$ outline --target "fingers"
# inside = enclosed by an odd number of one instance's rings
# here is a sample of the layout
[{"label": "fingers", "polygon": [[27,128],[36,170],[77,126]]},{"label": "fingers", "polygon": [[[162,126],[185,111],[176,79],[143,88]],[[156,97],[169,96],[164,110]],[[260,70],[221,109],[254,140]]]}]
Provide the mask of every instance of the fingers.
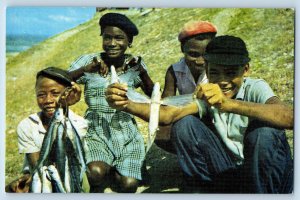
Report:
[{"label": "fingers", "polygon": [[195,98],[202,99],[203,95],[203,93],[202,88],[203,84],[199,84],[198,86],[197,84],[195,91],[194,90],[193,97]]},{"label": "fingers", "polygon": [[215,84],[210,83],[206,84],[202,84],[198,85],[197,86],[195,90],[194,94],[196,94],[196,97],[205,101],[210,105],[218,105],[222,103],[223,95],[223,94],[218,84]]},{"label": "fingers", "polygon": [[109,85],[105,93],[106,95],[110,95],[114,94],[124,96],[126,96],[126,93],[128,89],[128,86],[126,84],[114,83],[110,85]]},{"label": "fingers", "polygon": [[82,91],[79,85],[74,82],[71,82],[72,88],[71,86],[71,90],[66,92],[66,94],[63,94],[61,98],[62,103],[64,103],[66,100],[67,105],[69,105],[69,106],[74,104],[78,102],[79,101],[80,101]]},{"label": "fingers", "polygon": [[72,91],[76,93],[81,92],[81,89],[79,85],[74,82],[71,82],[72,86]]},{"label": "fingers", "polygon": [[129,102],[127,98],[116,95],[107,95],[106,98],[107,101],[110,106],[111,107],[118,110],[122,110],[127,107],[127,106]]},{"label": "fingers", "polygon": [[105,93],[107,102],[112,108],[120,110],[124,109],[128,105],[128,101],[129,102],[126,94],[127,92],[127,85],[118,83],[114,83],[114,84],[109,85]]}]

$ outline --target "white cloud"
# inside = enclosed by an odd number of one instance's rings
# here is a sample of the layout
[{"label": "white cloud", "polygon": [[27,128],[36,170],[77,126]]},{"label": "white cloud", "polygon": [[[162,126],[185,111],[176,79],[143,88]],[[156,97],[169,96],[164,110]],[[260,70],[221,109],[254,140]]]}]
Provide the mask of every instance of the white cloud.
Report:
[{"label": "white cloud", "polygon": [[62,15],[49,15],[48,17],[53,20],[55,21],[66,22],[72,22],[76,21],[76,19],[71,17],[69,17]]}]

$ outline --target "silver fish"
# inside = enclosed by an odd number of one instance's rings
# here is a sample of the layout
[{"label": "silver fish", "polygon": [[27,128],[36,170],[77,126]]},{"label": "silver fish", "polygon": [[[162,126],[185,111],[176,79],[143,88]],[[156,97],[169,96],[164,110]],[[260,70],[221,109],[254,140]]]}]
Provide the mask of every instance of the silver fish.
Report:
[{"label": "silver fish", "polygon": [[157,81],[154,85],[151,97],[150,111],[150,115],[148,127],[148,139],[146,152],[148,152],[153,143],[155,139],[157,130],[158,130],[159,120],[159,113],[161,102],[161,98],[160,85]]},{"label": "silver fish", "polygon": [[65,167],[66,159],[66,154],[65,145],[64,143],[66,135],[65,131],[66,131],[65,121],[64,119],[64,124],[62,123],[59,124],[58,127],[55,141],[54,142],[55,146],[52,147],[56,147],[55,148],[52,156],[54,157],[52,162],[54,162],[56,167],[58,170],[59,174],[62,179],[62,182],[64,182]]},{"label": "silver fish", "polygon": [[[86,166],[85,162],[84,153],[79,134],[76,129],[68,118],[68,108],[66,108],[66,114],[64,115],[62,108],[58,108],[55,112],[47,132],[44,138],[38,163],[34,170],[35,180],[31,185],[33,192],[43,192],[43,190],[39,188],[47,187],[48,182],[44,181],[45,177],[41,170],[47,166],[48,179],[52,181],[53,185],[52,192],[82,192],[81,188],[83,176],[86,170]],[[44,192],[50,192],[45,188]]]},{"label": "silver fish", "polygon": [[53,165],[49,165],[47,169],[50,176],[54,183],[54,188],[53,188],[55,192],[64,193],[66,193],[66,191],[64,187],[59,174],[55,166]]},{"label": "silver fish", "polygon": [[[132,101],[138,103],[146,103],[150,104],[150,115],[148,127],[148,135],[147,146],[146,151],[148,152],[153,143],[156,136],[156,133],[158,129],[159,121],[159,115],[160,105],[178,106],[182,106],[188,104],[194,100],[193,94],[189,94],[169,97],[162,99],[161,100],[160,84],[156,81],[151,95],[151,99],[145,95],[139,93],[135,91],[132,88],[128,88],[126,96]],[[131,80],[132,82],[133,77],[137,76],[139,72],[137,66],[128,70],[132,70],[118,76],[114,67],[115,66],[111,66],[111,83],[121,82],[126,83]]]},{"label": "silver fish", "polygon": [[120,80],[116,72],[114,65],[111,65],[111,77],[110,84],[117,83],[121,82],[120,81]]},{"label": "silver fish", "polygon": [[66,157],[65,162],[66,162],[65,164],[65,168],[64,183],[64,187],[67,193],[70,193],[71,191],[71,181],[69,167],[68,160]]},{"label": "silver fish", "polygon": [[45,136],[43,140],[43,143],[41,148],[40,155],[37,165],[34,171],[41,169],[44,164],[44,163],[48,157],[49,154],[52,148],[53,143],[56,137],[58,129],[58,125],[59,127],[60,123],[63,123],[64,118],[63,109],[61,108],[57,108],[55,112],[53,117],[50,122],[50,125]]},{"label": "silver fish", "polygon": [[47,168],[48,167],[44,166],[42,168],[42,193],[52,193],[52,187],[51,180],[48,178],[50,178],[48,173]]},{"label": "silver fish", "polygon": [[146,103],[150,104],[150,114],[148,128],[148,136],[147,147],[146,151],[148,152],[153,143],[155,139],[157,130],[158,130],[159,120],[159,115],[160,105],[177,106],[183,106],[188,104],[194,101],[194,96],[193,94],[189,94],[174,96],[167,97],[162,99],[161,98],[160,86],[158,82],[156,82],[153,89],[151,97],[151,99],[145,95],[139,93],[129,88],[126,94],[128,98],[129,99],[134,102],[139,103]]},{"label": "silver fish", "polygon": [[32,179],[31,187],[30,188],[32,193],[41,193],[42,191],[42,184],[40,176],[38,171],[37,171],[33,174]]},{"label": "silver fish", "polygon": [[83,148],[82,142],[81,142],[79,134],[76,128],[69,119],[66,123],[67,127],[67,130],[72,130],[71,134],[69,135],[68,136],[73,145],[74,148],[77,156],[78,156],[79,161],[81,165],[80,180],[81,181],[83,180],[83,176],[86,171],[87,167],[86,166],[86,162],[84,153]]}]

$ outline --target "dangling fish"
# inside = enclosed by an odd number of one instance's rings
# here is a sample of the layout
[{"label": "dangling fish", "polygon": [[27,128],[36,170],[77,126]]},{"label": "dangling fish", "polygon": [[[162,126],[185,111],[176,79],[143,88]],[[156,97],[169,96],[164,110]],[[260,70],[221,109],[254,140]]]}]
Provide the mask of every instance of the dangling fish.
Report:
[{"label": "dangling fish", "polygon": [[[181,106],[185,105],[194,101],[194,95],[192,94],[188,94],[168,97],[161,99],[160,85],[157,81],[154,85],[152,93],[151,98],[147,97],[149,96],[143,95],[130,88],[128,89],[126,94],[129,100],[130,100],[137,103],[146,103],[150,104],[150,114],[148,128],[148,136],[146,152],[148,152],[153,143],[155,139],[159,124],[159,115],[160,105],[177,106]],[[125,78],[117,75],[114,66],[111,66],[111,75],[112,79],[111,83],[119,82],[123,80],[123,83],[127,83],[125,82],[131,79],[130,78],[134,76],[136,74],[132,74],[132,72],[126,73],[126,74]]]},{"label": "dangling fish", "polygon": [[[33,172],[33,181],[31,187],[31,191],[37,193],[42,192],[50,192],[54,193],[65,192],[77,193],[82,192],[81,185],[84,172],[85,174],[86,167],[83,148],[80,139],[79,135],[71,120],[68,117],[68,107],[65,108],[65,114],[63,108],[58,107],[55,112],[50,122],[49,127],[43,141],[38,162]],[[51,182],[53,187],[50,189],[45,186],[47,180],[45,174],[42,173],[48,173],[47,177]],[[43,190],[39,188],[45,188]]]}]

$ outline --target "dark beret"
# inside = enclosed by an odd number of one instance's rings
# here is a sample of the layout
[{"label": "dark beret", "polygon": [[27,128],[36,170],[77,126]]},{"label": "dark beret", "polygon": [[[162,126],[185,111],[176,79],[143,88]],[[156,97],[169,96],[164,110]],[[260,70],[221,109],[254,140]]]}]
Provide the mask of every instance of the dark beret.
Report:
[{"label": "dark beret", "polygon": [[225,36],[220,36],[216,37],[209,42],[206,48],[206,51],[204,57],[208,62],[223,65],[242,65],[247,64],[250,60],[247,48],[245,42],[240,38],[234,36],[224,35]]},{"label": "dark beret", "polygon": [[56,67],[51,67],[53,66],[49,67],[48,67],[38,72],[36,76],[36,79],[38,79],[40,75],[41,76],[46,77],[54,80],[66,86],[71,86],[71,84],[72,80],[67,71]]},{"label": "dark beret", "polygon": [[103,29],[107,26],[114,26],[119,28],[125,32],[128,36],[134,36],[138,35],[138,30],[135,24],[128,18],[125,15],[117,13],[107,13],[100,18],[99,23],[99,24],[101,28],[101,34],[102,36]]}]

